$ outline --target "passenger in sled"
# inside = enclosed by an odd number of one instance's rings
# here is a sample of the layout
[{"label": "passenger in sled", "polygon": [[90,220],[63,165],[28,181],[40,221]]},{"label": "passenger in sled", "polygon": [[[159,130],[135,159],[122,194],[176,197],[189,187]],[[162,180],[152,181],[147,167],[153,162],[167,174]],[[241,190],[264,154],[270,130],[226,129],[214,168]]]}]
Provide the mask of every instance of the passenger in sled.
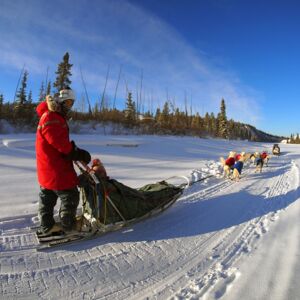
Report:
[{"label": "passenger in sled", "polygon": [[275,155],[279,156],[280,154],[280,148],[278,144],[274,144],[272,150],[273,155]]}]

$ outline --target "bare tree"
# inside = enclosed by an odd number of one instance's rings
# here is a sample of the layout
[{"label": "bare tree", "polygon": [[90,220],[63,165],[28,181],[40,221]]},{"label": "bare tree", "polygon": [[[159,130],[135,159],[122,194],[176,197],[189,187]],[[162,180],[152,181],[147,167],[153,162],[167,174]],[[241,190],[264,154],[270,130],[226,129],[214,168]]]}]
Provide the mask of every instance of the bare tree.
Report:
[{"label": "bare tree", "polygon": [[[45,86],[46,88],[48,84],[48,75],[49,71],[49,67],[48,65],[46,72]],[[45,94],[44,97],[46,96]]]},{"label": "bare tree", "polygon": [[117,94],[118,87],[121,75],[122,67],[122,66],[121,64],[118,76],[117,84],[116,85],[114,97],[113,104],[113,109],[115,109],[116,98]]},{"label": "bare tree", "polygon": [[108,67],[106,77],[105,83],[101,99],[100,106],[100,112],[103,111],[104,107],[104,100],[106,89],[109,76],[110,69],[110,65],[108,65]]},{"label": "bare tree", "polygon": [[138,99],[140,100],[138,101],[137,102],[137,114],[139,114],[142,101],[142,95],[143,79],[143,68],[141,71],[140,87],[140,93],[139,93],[140,95]]},{"label": "bare tree", "polygon": [[20,74],[19,79],[18,79],[16,88],[14,96],[14,102],[15,102],[18,89],[22,76],[25,69],[25,64],[24,64]]},{"label": "bare tree", "polygon": [[79,67],[80,69],[80,71],[82,83],[84,88],[87,101],[88,101],[89,113],[90,115],[92,112],[92,111],[89,99],[88,93],[87,91],[85,82],[83,76],[81,68],[81,66]]}]

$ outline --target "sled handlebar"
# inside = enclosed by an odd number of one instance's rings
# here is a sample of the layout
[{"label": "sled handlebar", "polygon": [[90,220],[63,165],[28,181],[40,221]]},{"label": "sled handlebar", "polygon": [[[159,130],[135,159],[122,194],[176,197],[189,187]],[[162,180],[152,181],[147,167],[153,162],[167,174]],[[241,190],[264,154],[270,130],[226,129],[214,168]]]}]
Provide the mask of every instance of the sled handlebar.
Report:
[{"label": "sled handlebar", "polygon": [[90,172],[91,170],[91,168],[85,163],[81,161],[74,161],[75,165],[79,168],[81,172]]},{"label": "sled handlebar", "polygon": [[92,178],[97,185],[99,183],[99,179],[97,177],[94,173],[92,169],[85,163],[81,161],[74,161],[75,165],[78,167],[82,174],[83,173],[88,173]]}]

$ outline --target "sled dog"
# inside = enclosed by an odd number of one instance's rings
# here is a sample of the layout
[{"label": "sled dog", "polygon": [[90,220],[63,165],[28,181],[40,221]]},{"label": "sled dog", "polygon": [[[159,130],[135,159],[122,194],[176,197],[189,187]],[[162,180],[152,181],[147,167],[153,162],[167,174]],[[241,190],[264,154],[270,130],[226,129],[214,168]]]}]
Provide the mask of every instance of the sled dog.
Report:
[{"label": "sled dog", "polygon": [[267,166],[268,166],[269,158],[269,156],[267,152],[265,151],[263,151],[260,156],[261,156],[262,160],[263,160],[263,164]]},{"label": "sled dog", "polygon": [[260,172],[261,174],[264,163],[264,161],[260,154],[259,153],[255,153],[258,154],[255,159],[255,163],[256,167],[255,172]]},{"label": "sled dog", "polygon": [[220,157],[220,161],[223,168],[223,173],[224,177],[229,177],[230,173],[231,173],[231,169],[229,165],[226,164],[226,159],[225,161],[224,157]]},{"label": "sled dog", "polygon": [[236,161],[233,167],[232,180],[239,181],[240,177],[244,164],[245,159],[245,155],[242,155],[238,161]]},{"label": "sled dog", "polygon": [[249,152],[248,153],[243,152],[241,152],[245,154],[243,155],[244,157],[244,163],[248,161],[251,157],[252,154]]},{"label": "sled dog", "polygon": [[254,166],[255,164],[256,157],[255,153],[251,153],[249,158],[250,160],[253,164]]},{"label": "sled dog", "polygon": [[229,154],[228,158],[226,160],[222,157],[220,157],[220,161],[223,167],[223,171],[224,177],[229,177],[232,171],[233,166],[235,162],[235,160],[234,158],[236,154],[235,152],[231,151]]}]

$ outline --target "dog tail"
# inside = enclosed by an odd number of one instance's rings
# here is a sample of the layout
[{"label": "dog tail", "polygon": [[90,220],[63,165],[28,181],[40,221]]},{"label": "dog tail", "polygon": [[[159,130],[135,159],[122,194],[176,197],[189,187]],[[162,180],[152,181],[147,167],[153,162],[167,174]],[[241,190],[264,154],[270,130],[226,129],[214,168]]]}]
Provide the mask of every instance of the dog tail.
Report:
[{"label": "dog tail", "polygon": [[224,167],[225,163],[225,159],[222,157],[220,157],[220,162]]}]

